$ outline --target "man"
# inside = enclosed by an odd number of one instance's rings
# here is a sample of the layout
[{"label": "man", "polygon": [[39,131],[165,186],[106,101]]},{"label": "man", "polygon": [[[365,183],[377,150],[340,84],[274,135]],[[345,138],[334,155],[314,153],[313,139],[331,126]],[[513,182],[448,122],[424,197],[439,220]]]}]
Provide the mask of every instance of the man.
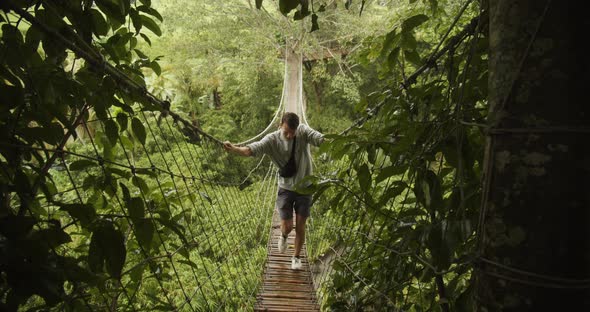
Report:
[{"label": "man", "polygon": [[279,130],[266,135],[263,139],[245,146],[236,146],[228,142],[224,142],[224,147],[227,151],[243,156],[257,156],[268,155],[276,166],[280,169],[280,175],[278,183],[279,188],[276,203],[276,207],[280,214],[282,235],[278,241],[278,249],[283,254],[287,248],[287,238],[293,227],[293,210],[295,210],[296,222],[295,250],[291,262],[291,268],[297,270],[301,268],[300,252],[305,240],[305,223],[310,214],[312,199],[311,195],[305,195],[295,192],[295,186],[304,178],[312,173],[311,155],[309,145],[319,146],[323,142],[324,138],[322,134],[299,122],[299,117],[294,113],[288,112],[283,115]]}]

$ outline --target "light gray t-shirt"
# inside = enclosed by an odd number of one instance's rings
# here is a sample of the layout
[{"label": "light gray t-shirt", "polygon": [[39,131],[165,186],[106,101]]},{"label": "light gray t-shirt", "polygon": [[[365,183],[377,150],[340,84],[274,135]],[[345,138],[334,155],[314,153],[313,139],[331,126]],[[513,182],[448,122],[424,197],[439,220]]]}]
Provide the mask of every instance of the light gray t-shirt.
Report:
[{"label": "light gray t-shirt", "polygon": [[[307,176],[312,174],[312,169],[311,154],[309,144],[318,146],[323,142],[324,138],[322,134],[306,125],[300,124],[295,133],[296,138],[295,155],[295,160],[297,168],[297,172],[293,177],[287,178],[279,177],[278,186],[288,190],[294,190],[297,183]],[[265,154],[269,156],[275,165],[280,168],[286,164],[290,158],[293,141],[286,140],[281,129],[276,131],[268,134],[262,140],[247,145],[252,152],[252,156],[261,156]]]}]

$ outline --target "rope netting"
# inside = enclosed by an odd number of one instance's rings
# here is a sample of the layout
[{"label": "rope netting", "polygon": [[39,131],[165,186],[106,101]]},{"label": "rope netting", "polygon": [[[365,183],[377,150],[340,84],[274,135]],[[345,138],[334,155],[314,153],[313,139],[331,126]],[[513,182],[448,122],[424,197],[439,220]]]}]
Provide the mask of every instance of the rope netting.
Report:
[{"label": "rope netting", "polygon": [[[400,87],[391,89],[382,100],[348,128],[332,144],[332,155],[337,158],[318,163],[321,171],[318,192],[310,220],[307,246],[319,300],[324,307],[359,308],[368,305],[381,309],[403,310],[413,306],[418,309],[417,302],[407,302],[410,297],[421,298],[432,306],[436,295],[440,298],[442,311],[449,311],[442,275],[468,279],[466,263],[474,259],[469,258],[442,269],[432,244],[435,231],[456,222],[465,229],[456,239],[464,241],[466,245],[474,242],[473,227],[465,216],[467,209],[463,207],[457,212],[445,215],[428,209],[420,196],[425,175],[454,174],[454,179],[445,182],[452,185],[462,199],[473,194],[466,195],[468,187],[462,183],[465,176],[460,162],[454,167],[440,153],[430,159],[426,154],[441,142],[453,141],[461,156],[461,143],[467,141],[465,134],[455,130],[465,126],[461,105],[465,100],[466,80],[474,80],[482,74],[473,70],[471,58],[479,44],[481,22],[477,17],[453,36],[447,39],[471,2],[467,0],[444,37],[425,60],[424,64],[407,78],[402,72]],[[435,115],[425,112],[412,121],[415,125],[416,132],[423,131],[417,142],[407,142],[405,133],[398,133],[390,120],[403,119],[400,107],[418,107],[420,102],[427,102],[438,94],[443,94],[445,107],[430,108]],[[412,85],[416,83],[438,89],[427,96],[417,97]],[[371,142],[374,137],[388,133],[387,142]],[[363,180],[359,176],[370,176],[368,171],[375,172],[375,181]],[[446,244],[439,236],[436,244]],[[424,170],[411,169],[422,166]],[[434,293],[431,298],[423,297]]]},{"label": "rope netting", "polygon": [[[43,284],[27,290],[13,286],[5,299],[8,306],[21,304],[19,297],[38,295],[49,304],[62,301],[63,309],[84,310],[127,310],[234,311],[253,307],[265,257],[270,215],[273,207],[271,198],[276,192],[276,177],[269,161],[261,160],[256,166],[230,156],[223,150],[220,140],[204,132],[171,110],[168,102],[159,100],[118,68],[105,61],[93,48],[73,42],[25,10],[14,6],[13,10],[34,28],[67,47],[91,67],[90,71],[73,72],[74,77],[84,81],[82,75],[94,75],[114,88],[120,104],[100,109],[97,102],[81,97],[76,109],[68,113],[71,123],[48,117],[61,132],[55,144],[48,144],[34,122],[14,129],[11,139],[1,141],[3,178],[10,188],[3,199],[9,208],[2,213],[3,247],[20,253],[7,260],[8,270],[14,269],[8,279],[21,278],[24,285]],[[28,255],[11,246],[14,232],[27,238],[20,243],[31,243],[31,251],[46,252],[42,255]],[[22,270],[40,270],[34,265],[28,266],[21,261],[39,262],[47,271],[37,276],[27,276]],[[34,106],[22,105],[18,117],[34,113]],[[42,305],[43,300],[34,296],[26,302],[28,306]],[[252,183],[249,178],[254,173],[264,178]],[[23,119],[15,119],[14,125],[23,125]],[[15,154],[15,160],[5,156]]]}]

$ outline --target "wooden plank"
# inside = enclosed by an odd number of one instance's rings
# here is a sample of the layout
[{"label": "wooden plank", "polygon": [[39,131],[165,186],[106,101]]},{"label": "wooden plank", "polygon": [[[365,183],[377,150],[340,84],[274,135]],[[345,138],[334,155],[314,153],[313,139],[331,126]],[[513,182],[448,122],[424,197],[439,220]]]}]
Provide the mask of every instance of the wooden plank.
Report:
[{"label": "wooden plank", "polygon": [[255,306],[254,311],[278,312],[292,312],[296,311],[301,312],[314,312],[318,311],[318,307],[297,307],[291,306],[271,305],[267,305],[269,306],[260,307],[256,307]]},{"label": "wooden plank", "polygon": [[278,303],[267,303],[263,305],[256,305],[256,310],[261,311],[277,311],[275,310],[282,311],[286,310],[289,311],[319,311],[318,304],[298,305],[299,304],[293,305]]},{"label": "wooden plank", "polygon": [[270,280],[274,282],[279,282],[289,284],[294,284],[307,285],[309,284],[305,281],[301,281],[300,279],[294,279],[280,278],[274,277]]},{"label": "wooden plank", "polygon": [[314,293],[311,291],[306,287],[290,288],[278,288],[272,287],[274,288],[263,288],[259,294],[263,295],[267,293],[283,293],[288,295],[289,294],[305,294],[309,295]]},{"label": "wooden plank", "polygon": [[297,311],[304,312],[302,311],[311,312],[317,312],[318,310],[317,306],[310,306],[300,307],[294,306],[272,305],[268,305],[266,306],[259,306],[255,308],[255,311],[288,311],[290,312]]},{"label": "wooden plank", "polygon": [[263,300],[268,299],[276,298],[295,299],[300,299],[308,301],[311,301],[309,292],[305,293],[293,292],[282,293],[272,292],[264,292],[264,293],[258,296],[258,298]]},{"label": "wooden plank", "polygon": [[315,302],[308,300],[299,299],[279,298],[260,298],[258,302],[259,302],[264,305],[268,304],[269,305],[287,306],[302,307],[313,307],[315,304],[316,306]]},{"label": "wooden plank", "polygon": [[305,289],[310,291],[313,292],[313,290],[310,290],[307,283],[293,284],[282,283],[280,282],[265,281],[262,285],[263,288],[274,289],[280,290],[299,289]]}]

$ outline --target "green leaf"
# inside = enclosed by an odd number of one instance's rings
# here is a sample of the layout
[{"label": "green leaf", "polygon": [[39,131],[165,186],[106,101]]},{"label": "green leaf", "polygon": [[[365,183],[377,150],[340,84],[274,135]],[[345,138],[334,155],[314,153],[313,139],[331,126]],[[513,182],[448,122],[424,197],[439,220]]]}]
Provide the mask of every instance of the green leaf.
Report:
[{"label": "green leaf", "polygon": [[377,153],[378,149],[373,145],[370,145],[366,147],[367,157],[368,162],[374,166],[377,159]]},{"label": "green leaf", "polygon": [[404,55],[406,59],[419,68],[423,63],[417,51],[413,50],[409,51],[404,51]]},{"label": "green leaf", "polygon": [[42,241],[46,243],[49,247],[55,248],[61,245],[72,241],[70,236],[65,232],[61,228],[58,222],[54,223],[51,223],[50,228],[42,229],[33,233],[31,236],[31,240],[36,241]]},{"label": "green leaf", "polygon": [[119,130],[117,124],[114,120],[110,119],[105,121],[104,120],[105,133],[111,144],[111,146],[116,146],[119,135],[118,136]]},{"label": "green leaf", "polygon": [[31,186],[31,182],[28,177],[26,173],[21,170],[17,170],[14,180],[17,191],[21,196],[27,196],[25,197],[31,196],[30,194],[32,193]]},{"label": "green leaf", "polygon": [[440,181],[436,174],[430,170],[428,170],[425,172],[417,175],[414,191],[419,201],[429,210],[437,210],[443,207],[442,193]]},{"label": "green leaf", "polygon": [[328,184],[325,184],[318,188],[313,195],[312,203],[313,203],[317,202],[321,197],[322,199],[322,194],[327,190],[330,188]]},{"label": "green leaf", "polygon": [[131,150],[133,149],[133,142],[126,136],[120,136],[121,141],[123,146],[128,149]]},{"label": "green leaf", "polygon": [[[325,143],[321,145],[321,148],[329,149],[332,151],[330,153],[333,159],[338,160],[348,153],[353,146],[350,142],[351,140],[348,138],[338,138],[328,144]],[[320,149],[320,153],[321,152],[323,151]]]},{"label": "green leaf", "polygon": [[27,127],[20,130],[22,137],[26,139],[27,141],[32,142],[36,141],[41,142],[45,142],[52,145],[58,145],[63,137],[63,128],[56,123],[52,123],[47,127]]},{"label": "green leaf", "polygon": [[143,218],[138,220],[134,221],[134,226],[136,237],[139,243],[144,249],[149,251],[151,248],[151,244],[154,236],[155,228],[152,219]]},{"label": "green leaf", "polygon": [[256,0],[256,7],[257,9],[261,9],[262,5],[262,1],[264,0]]},{"label": "green leaf", "polygon": [[425,210],[424,210],[421,208],[412,208],[408,209],[405,209],[398,214],[398,217],[401,219],[406,218],[410,218],[414,219],[419,216],[423,216],[425,214]]},{"label": "green leaf", "polygon": [[135,34],[141,33],[140,32],[141,30],[143,25],[139,14],[137,11],[133,10],[132,10],[129,15],[131,19],[133,25],[135,29]]},{"label": "green leaf", "polygon": [[132,175],[131,171],[127,170],[125,170],[115,167],[109,167],[108,170],[109,171],[117,175],[126,179],[128,179],[132,177]]},{"label": "green leaf", "polygon": [[204,192],[199,192],[201,196],[207,200],[210,204],[212,204],[212,200],[210,196]]},{"label": "green leaf", "polygon": [[364,164],[357,168],[359,186],[364,192],[368,192],[368,191],[371,187],[372,182],[371,175],[370,171],[367,165],[368,164]]},{"label": "green leaf", "polygon": [[438,1],[436,0],[429,0],[429,2],[432,12],[436,12],[436,11],[438,8]]},{"label": "green leaf", "polygon": [[145,217],[145,208],[143,200],[139,197],[134,197],[129,199],[127,203],[127,207],[129,215],[133,221],[134,222],[141,219]]},{"label": "green leaf", "polygon": [[95,3],[98,7],[107,17],[111,25],[111,28],[114,30],[118,28],[125,23],[125,15],[121,11],[120,5],[110,0],[96,0]]},{"label": "green leaf", "polygon": [[311,176],[307,176],[300,181],[295,185],[295,191],[301,194],[306,194],[310,195],[316,192],[320,187],[319,179],[317,176],[309,175]]},{"label": "green leaf", "polygon": [[123,196],[123,200],[127,203],[131,200],[131,198],[129,190],[125,184],[121,183],[118,184],[120,185],[122,192]]},{"label": "green leaf", "polygon": [[136,37],[132,37],[132,39],[131,37],[129,41],[130,47],[130,49],[134,49],[137,45],[138,41]]},{"label": "green leaf", "polygon": [[148,6],[142,5],[140,6],[138,6],[137,9],[138,10],[155,17],[161,22],[163,22],[163,18],[158,11]]},{"label": "green leaf", "polygon": [[[0,105],[0,113],[4,114],[8,113],[10,109],[20,106],[24,104],[24,94],[23,89],[19,86],[12,86],[5,84],[0,84],[0,101],[3,105]],[[0,77],[4,76],[0,74]]]},{"label": "green leaf", "polygon": [[396,68],[395,67],[397,62],[398,62],[399,55],[401,48],[399,47],[395,47],[388,56],[387,61],[388,64],[390,69]]},{"label": "green leaf", "polygon": [[149,189],[145,181],[141,178],[137,176],[133,176],[132,179],[132,183],[137,187],[145,194],[149,193]]},{"label": "green leaf", "polygon": [[407,169],[407,165],[401,166],[393,165],[385,168],[380,171],[379,175],[375,178],[375,183],[379,183],[390,177],[403,174]]},{"label": "green leaf", "polygon": [[286,16],[289,13],[294,9],[300,4],[300,0],[279,0],[279,9],[282,14]]},{"label": "green leaf", "polygon": [[148,60],[150,58],[141,51],[137,49],[134,49],[135,53],[138,55],[140,59],[144,60]]},{"label": "green leaf", "polygon": [[155,178],[158,176],[156,172],[154,170],[146,168],[138,168],[140,169],[136,169],[136,174],[141,175],[147,175],[153,178]]},{"label": "green leaf", "polygon": [[140,15],[140,19],[142,23],[142,25],[149,29],[151,31],[158,36],[161,36],[162,34],[161,30],[154,20],[144,15]]},{"label": "green leaf", "polygon": [[403,21],[402,26],[402,32],[409,32],[423,23],[429,19],[428,16],[427,16],[423,14],[419,14],[411,17]]},{"label": "green leaf", "polygon": [[96,213],[93,205],[87,204],[65,204],[61,205],[60,209],[69,213],[72,218],[79,220],[83,227],[88,228],[96,218]]},{"label": "green leaf", "polygon": [[301,20],[305,17],[300,10],[297,10],[294,15],[293,19],[296,20]]},{"label": "green leaf", "polygon": [[150,66],[152,69],[156,74],[156,75],[160,76],[161,72],[161,69],[158,63],[159,62],[153,61],[151,63],[150,61]]},{"label": "green leaf", "polygon": [[352,3],[352,0],[346,0],[345,3],[345,8],[348,10],[350,7]]},{"label": "green leaf", "polygon": [[31,51],[37,51],[38,47],[40,43],[44,38],[44,34],[39,30],[39,28],[33,25],[27,30],[25,37],[25,42]]},{"label": "green leaf", "polygon": [[408,186],[405,182],[401,181],[396,181],[389,187],[381,197],[379,200],[379,205],[385,205],[389,200],[393,199],[404,192],[408,187]]},{"label": "green leaf", "polygon": [[94,161],[84,159],[82,160],[75,161],[70,164],[69,169],[72,171],[76,171],[85,169],[91,166],[94,166],[98,164]]},{"label": "green leaf", "polygon": [[366,1],[367,0],[362,0],[361,2],[361,6],[359,12],[359,17],[360,17],[365,7]]},{"label": "green leaf", "polygon": [[411,33],[405,32],[401,34],[401,39],[400,46],[404,48],[404,50],[411,51],[411,50],[415,50],[417,46],[417,42],[413,34]]},{"label": "green leaf", "polygon": [[120,230],[116,229],[112,226],[106,228],[104,235],[105,241],[103,242],[109,245],[105,245],[106,249],[105,253],[106,257],[106,265],[107,271],[112,277],[116,278],[120,278],[122,269],[124,265],[126,257],[126,251],[124,243],[124,237]]},{"label": "green leaf", "polygon": [[140,141],[142,145],[145,145],[146,137],[146,132],[143,124],[138,118],[134,117],[132,120],[132,128],[133,132],[138,140]]},{"label": "green leaf", "polygon": [[193,261],[189,260],[178,260],[178,262],[188,265],[196,269],[200,269],[199,268]]},{"label": "green leaf", "polygon": [[150,47],[151,45],[151,41],[148,36],[142,33],[140,33],[140,36],[147,42]]},{"label": "green leaf", "polygon": [[184,230],[182,226],[178,224],[173,222],[173,221],[160,218],[155,218],[155,219],[167,228],[171,230],[176,233],[186,246],[187,244],[188,246],[188,242],[184,234]]},{"label": "green leaf", "polygon": [[143,282],[143,279],[142,279],[144,271],[147,266],[147,264],[143,263],[139,263],[132,268],[129,274],[131,281],[135,282]]},{"label": "green leaf", "polygon": [[122,132],[126,130],[128,125],[128,117],[125,113],[119,112],[116,117],[117,123],[118,123],[120,128],[120,132]]},{"label": "green leaf", "polygon": [[312,20],[311,18],[312,23],[312,27],[310,31],[310,33],[315,31],[318,30],[319,30],[318,18],[317,14],[313,13],[312,16]]},{"label": "green leaf", "polygon": [[4,41],[13,45],[13,44],[18,46],[24,42],[24,39],[20,30],[15,27],[15,26],[7,24],[5,24],[1,26],[2,32],[2,37],[3,41]]},{"label": "green leaf", "polygon": [[446,229],[444,225],[440,223],[430,227],[428,235],[428,246],[432,253],[433,263],[438,270],[445,270],[449,267],[451,260],[452,255],[448,245],[445,241],[446,234]]},{"label": "green leaf", "polygon": [[385,56],[387,52],[388,51],[392,48],[397,46],[401,37],[401,34],[397,32],[397,27],[393,29],[390,32],[385,35],[385,39],[383,42],[381,53],[382,56]]},{"label": "green leaf", "polygon": [[91,9],[90,11],[91,17],[91,21],[93,26],[93,30],[94,34],[98,37],[107,35],[109,30],[109,26],[103,16],[99,11],[95,9]]},{"label": "green leaf", "polygon": [[124,265],[126,257],[126,251],[124,243],[124,238],[122,233],[114,227],[112,223],[104,223],[94,231],[91,240],[88,257],[89,265],[91,270],[96,273],[99,273],[103,271],[103,265],[106,265],[107,272],[114,278],[120,278],[122,269]]}]

